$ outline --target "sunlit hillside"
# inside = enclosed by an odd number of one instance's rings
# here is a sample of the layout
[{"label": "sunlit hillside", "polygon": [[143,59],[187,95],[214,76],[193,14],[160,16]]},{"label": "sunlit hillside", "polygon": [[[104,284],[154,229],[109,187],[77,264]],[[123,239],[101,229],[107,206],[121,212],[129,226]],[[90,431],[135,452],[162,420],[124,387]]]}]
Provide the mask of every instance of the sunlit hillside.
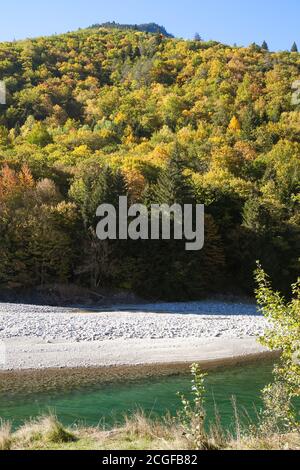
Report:
[{"label": "sunlit hillside", "polygon": [[[214,42],[190,41],[168,38],[163,35],[98,27],[64,35],[0,44],[0,79],[5,81],[7,89],[7,106],[0,105],[0,284],[2,288],[18,288],[57,283],[127,289],[146,297],[173,299],[198,298],[211,293],[252,293],[252,273],[258,258],[279,289],[285,290],[299,273],[300,217],[299,211],[300,151],[300,114],[294,82],[300,78],[300,54],[287,52],[272,53],[255,45],[245,48],[231,47]],[[115,202],[118,196],[128,193],[131,202],[184,202],[189,199],[206,205],[206,242],[203,251],[186,253],[181,242],[99,242],[95,237],[96,209],[101,202]]]}]

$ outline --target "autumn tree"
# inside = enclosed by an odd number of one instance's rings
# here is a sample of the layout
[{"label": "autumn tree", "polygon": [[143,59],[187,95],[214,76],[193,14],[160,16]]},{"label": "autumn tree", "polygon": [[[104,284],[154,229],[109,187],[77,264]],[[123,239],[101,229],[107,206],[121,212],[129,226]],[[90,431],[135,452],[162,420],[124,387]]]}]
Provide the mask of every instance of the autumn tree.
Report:
[{"label": "autumn tree", "polygon": [[36,123],[28,134],[27,137],[28,142],[35,145],[42,147],[44,147],[49,144],[52,143],[52,138],[47,129],[45,125],[41,123]]},{"label": "autumn tree", "polygon": [[236,133],[240,131],[241,130],[241,126],[239,121],[237,117],[235,116],[233,116],[229,124],[228,129],[234,133]]}]

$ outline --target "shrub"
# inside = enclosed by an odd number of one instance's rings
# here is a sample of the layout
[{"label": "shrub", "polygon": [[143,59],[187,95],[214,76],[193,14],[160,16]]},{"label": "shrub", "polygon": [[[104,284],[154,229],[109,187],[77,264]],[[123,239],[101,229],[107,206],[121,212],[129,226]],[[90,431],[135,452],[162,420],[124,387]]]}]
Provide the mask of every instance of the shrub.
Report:
[{"label": "shrub", "polygon": [[262,413],[262,429],[267,429],[268,432],[289,431],[299,427],[300,423],[297,419],[292,406],[292,398],[300,396],[300,363],[298,359],[300,344],[300,278],[292,287],[292,297],[290,301],[286,301],[279,292],[273,291],[268,277],[258,263],[258,268],[256,272],[256,278],[258,285],[256,292],[257,300],[263,314],[270,322],[270,325],[264,336],[260,339],[261,343],[273,350],[278,350],[282,351],[280,364],[275,367],[274,372],[275,379],[274,383],[263,390],[264,409]]}]

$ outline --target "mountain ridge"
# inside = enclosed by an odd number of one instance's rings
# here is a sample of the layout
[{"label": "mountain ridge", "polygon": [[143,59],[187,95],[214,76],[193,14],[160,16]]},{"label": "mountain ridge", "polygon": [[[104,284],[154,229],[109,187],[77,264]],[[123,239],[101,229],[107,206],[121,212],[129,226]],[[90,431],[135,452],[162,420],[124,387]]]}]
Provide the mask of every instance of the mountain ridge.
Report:
[{"label": "mountain ridge", "polygon": [[121,24],[114,22],[106,22],[92,25],[87,29],[103,28],[112,29],[129,30],[133,30],[142,32],[146,32],[154,34],[161,34],[168,38],[174,38],[174,36],[167,31],[165,27],[154,22],[139,24]]}]

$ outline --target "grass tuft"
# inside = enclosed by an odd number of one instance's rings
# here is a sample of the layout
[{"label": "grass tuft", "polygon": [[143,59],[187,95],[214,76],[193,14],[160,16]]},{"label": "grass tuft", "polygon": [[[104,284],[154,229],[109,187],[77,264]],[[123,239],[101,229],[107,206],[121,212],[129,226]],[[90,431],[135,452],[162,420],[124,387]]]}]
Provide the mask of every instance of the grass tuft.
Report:
[{"label": "grass tuft", "polygon": [[19,443],[24,446],[28,446],[37,442],[43,442],[46,444],[48,443],[59,444],[74,442],[76,439],[75,435],[68,430],[58,421],[57,417],[53,415],[44,416],[39,419],[35,421],[30,422],[26,424],[19,429],[16,434],[16,438]]},{"label": "grass tuft", "polygon": [[11,425],[9,422],[0,421],[0,451],[6,451],[11,449],[13,440],[12,438]]},{"label": "grass tuft", "polygon": [[46,440],[53,443],[67,443],[75,441],[75,435],[66,429],[64,427],[58,420],[55,416],[49,416],[45,417],[43,422],[45,429],[45,433],[44,435]]}]

